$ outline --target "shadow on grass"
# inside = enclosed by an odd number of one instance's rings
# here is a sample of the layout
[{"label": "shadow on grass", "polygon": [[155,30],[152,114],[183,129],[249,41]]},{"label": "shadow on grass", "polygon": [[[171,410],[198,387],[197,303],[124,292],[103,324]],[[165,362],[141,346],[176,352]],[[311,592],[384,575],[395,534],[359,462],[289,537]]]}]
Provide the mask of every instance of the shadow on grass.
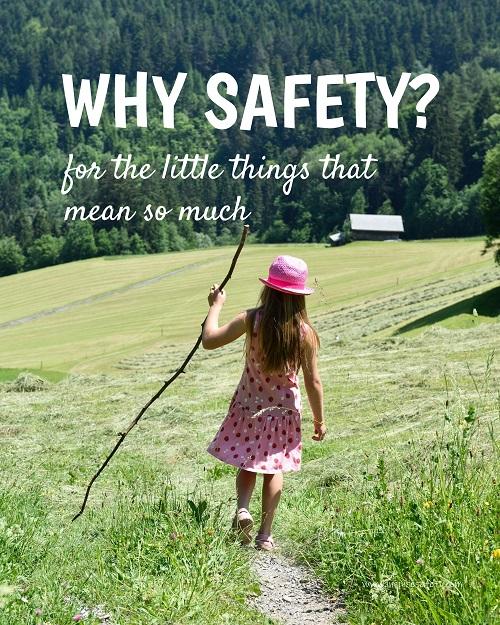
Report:
[{"label": "shadow on grass", "polygon": [[396,330],[395,334],[400,334],[423,328],[433,324],[448,320],[463,314],[472,315],[474,308],[480,317],[497,317],[500,313],[500,287],[496,287],[477,295],[460,301],[424,316],[405,325]]}]

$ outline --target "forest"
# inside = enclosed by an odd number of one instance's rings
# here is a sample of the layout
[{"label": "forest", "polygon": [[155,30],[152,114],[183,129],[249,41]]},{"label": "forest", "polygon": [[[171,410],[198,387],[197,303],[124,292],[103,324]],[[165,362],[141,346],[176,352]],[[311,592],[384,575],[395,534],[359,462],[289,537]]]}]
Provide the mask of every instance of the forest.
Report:
[{"label": "forest", "polygon": [[[362,0],[288,0],[234,0],[172,1],[100,0],[76,4],[61,0],[21,0],[0,6],[2,52],[0,59],[0,275],[101,255],[155,253],[231,243],[239,235],[239,222],[137,219],[126,222],[64,222],[66,205],[127,205],[140,212],[148,205],[174,208],[182,205],[217,206],[234,203],[238,195],[252,213],[249,220],[255,240],[266,242],[324,242],[329,233],[343,229],[348,212],[403,214],[408,239],[500,234],[498,208],[500,164],[500,45],[497,1],[471,3],[464,0],[390,0],[381,4]],[[344,123],[340,128],[318,128],[314,88],[297,87],[297,96],[308,95],[311,106],[295,109],[295,127],[268,127],[263,119],[254,119],[251,131],[242,131],[237,124],[226,129],[214,128],[202,113],[213,105],[207,95],[207,80],[219,71],[233,75],[239,86],[233,101],[241,118],[253,74],[269,75],[277,118],[283,120],[283,81],[290,74],[310,74],[313,82],[323,75],[374,72],[395,88],[402,73],[432,73],[439,78],[440,91],[426,110],[427,128],[417,128],[415,107],[419,94],[410,89],[401,102],[398,128],[387,128],[385,103],[376,87],[368,85],[367,128],[358,128],[355,116],[355,85],[337,85],[334,93],[342,95]],[[190,155],[209,154],[211,164],[224,164],[237,154],[248,155],[251,162],[294,163],[315,162],[327,154],[341,154],[343,162],[356,162],[372,153],[378,161],[377,175],[369,179],[323,180],[318,166],[306,180],[296,179],[289,194],[283,194],[282,181],[232,178],[115,180],[112,176],[79,180],[67,195],[61,196],[61,184],[69,153],[78,162],[95,163],[104,168],[119,154],[133,154],[134,161],[161,167],[166,155]],[[113,106],[104,105],[98,127],[90,126],[84,117],[76,128],[70,125],[61,75],[72,74],[76,85],[86,77],[96,85],[101,73],[124,74],[133,88],[138,71],[162,77],[169,89],[179,73],[187,73],[176,108],[174,129],[163,127],[162,107],[153,90],[148,101],[148,127],[116,128]]]}]

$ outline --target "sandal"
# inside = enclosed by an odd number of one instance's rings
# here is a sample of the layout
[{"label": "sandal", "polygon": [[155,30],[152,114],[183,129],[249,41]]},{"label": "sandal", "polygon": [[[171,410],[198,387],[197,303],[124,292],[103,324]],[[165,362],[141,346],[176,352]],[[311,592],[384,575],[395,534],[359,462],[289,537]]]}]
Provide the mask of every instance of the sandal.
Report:
[{"label": "sandal", "polygon": [[238,532],[240,539],[243,544],[249,544],[252,538],[251,534],[253,526],[253,519],[249,511],[245,508],[240,508],[234,516],[232,524],[232,528]]},{"label": "sandal", "polygon": [[259,533],[255,539],[255,547],[260,550],[267,551],[273,551],[275,548],[275,544],[272,536]]}]

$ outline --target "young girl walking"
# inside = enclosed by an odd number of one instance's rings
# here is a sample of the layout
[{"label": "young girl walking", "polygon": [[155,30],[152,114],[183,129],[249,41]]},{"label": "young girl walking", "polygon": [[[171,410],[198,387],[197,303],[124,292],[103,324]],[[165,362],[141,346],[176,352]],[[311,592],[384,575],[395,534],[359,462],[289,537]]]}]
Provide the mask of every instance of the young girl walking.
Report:
[{"label": "young girl walking", "polygon": [[326,433],[323,411],[323,392],[317,366],[318,336],[307,317],[305,297],[314,291],[306,285],[308,273],[307,265],[303,260],[290,256],[279,256],[271,264],[267,278],[259,278],[264,284],[258,307],[238,314],[234,319],[222,327],[218,325],[219,315],[226,298],[226,293],[213,284],[208,297],[209,311],[203,330],[202,342],[205,349],[216,349],[246,335],[246,360],[243,373],[229,407],[228,413],[208,448],[208,452],[222,461],[238,468],[236,479],[237,509],[232,525],[240,534],[242,541],[247,544],[252,540],[253,519],[249,511],[250,500],[255,486],[257,473],[263,474],[262,506],[261,524],[254,542],[257,548],[270,551],[275,547],[271,531],[274,516],[282,492],[284,472],[299,470],[301,465],[301,397],[297,372],[302,369],[305,386],[313,416],[315,433],[312,440],[321,441]]}]

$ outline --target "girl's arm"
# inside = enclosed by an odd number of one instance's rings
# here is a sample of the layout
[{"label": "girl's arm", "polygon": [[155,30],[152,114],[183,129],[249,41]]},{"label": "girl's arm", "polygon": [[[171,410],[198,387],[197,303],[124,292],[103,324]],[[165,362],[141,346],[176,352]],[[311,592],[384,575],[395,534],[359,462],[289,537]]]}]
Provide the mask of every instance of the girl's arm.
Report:
[{"label": "girl's arm", "polygon": [[224,303],[226,299],[226,295],[225,291],[219,291],[218,285],[214,284],[211,289],[208,297],[209,307],[208,315],[203,327],[202,338],[203,347],[208,350],[212,350],[227,344],[237,339],[246,332],[246,312],[239,313],[235,318],[223,326],[219,328],[219,315]]},{"label": "girl's arm", "polygon": [[323,388],[317,365],[317,345],[313,333],[309,331],[305,338],[302,352],[303,364],[303,377],[310,406],[313,414],[315,435],[312,438],[317,441],[322,441],[326,433],[326,425],[324,420],[323,405]]}]

